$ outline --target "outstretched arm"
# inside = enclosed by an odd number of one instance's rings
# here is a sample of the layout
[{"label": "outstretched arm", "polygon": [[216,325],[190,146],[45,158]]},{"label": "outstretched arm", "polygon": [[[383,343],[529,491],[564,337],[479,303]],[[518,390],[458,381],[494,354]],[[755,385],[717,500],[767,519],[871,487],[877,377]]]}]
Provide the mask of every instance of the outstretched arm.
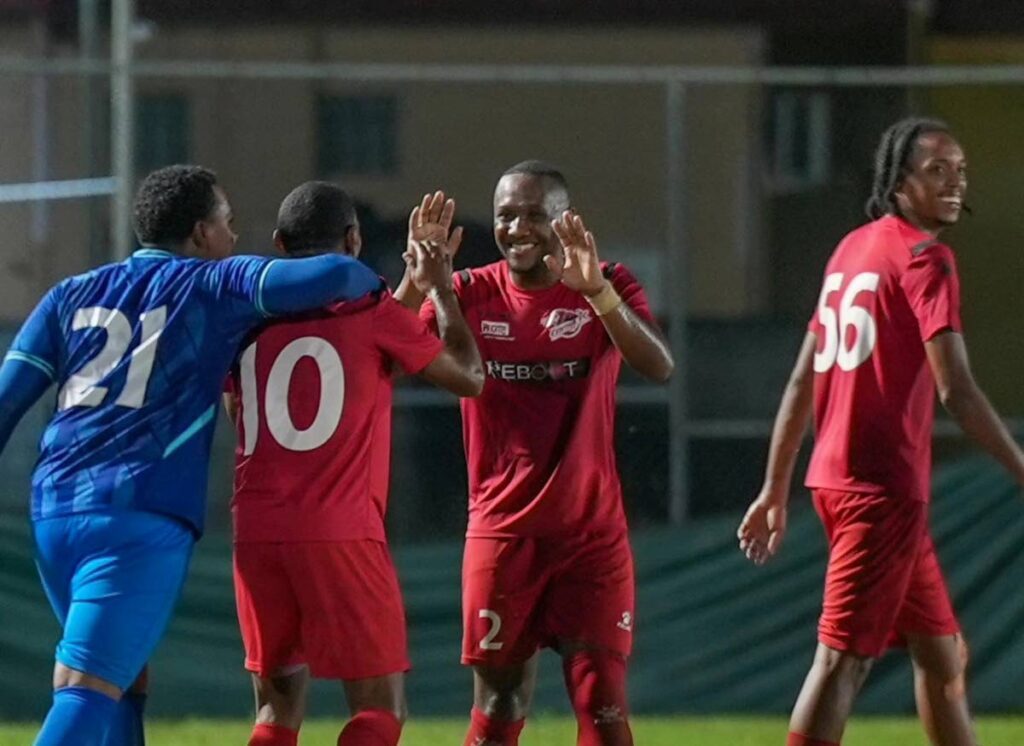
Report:
[{"label": "outstretched arm", "polygon": [[940,401],[964,431],[1007,469],[1019,484],[1024,485],[1024,454],[976,382],[971,371],[966,348],[962,335],[953,331],[944,331],[926,342],[925,347],[929,363],[935,378]]},{"label": "outstretched arm", "polygon": [[611,339],[629,365],[642,375],[655,381],[665,382],[672,373],[674,362],[666,341],[657,326],[641,318],[625,303],[602,273],[594,236],[585,226],[581,217],[567,210],[561,218],[552,222],[552,226],[562,245],[563,259],[560,263],[555,257],[547,256],[543,259],[550,270],[560,277],[562,282],[585,296],[604,325]]},{"label": "outstretched arm", "polygon": [[456,295],[452,287],[451,258],[438,243],[427,242],[414,242],[404,256],[407,266],[407,275],[419,292],[429,296],[435,310],[438,333],[445,347],[420,373],[429,382],[463,397],[474,397],[481,393],[484,383],[483,365],[477,345],[463,315]]},{"label": "outstretched arm", "polygon": [[271,314],[291,313],[314,309],[339,301],[355,299],[381,288],[382,281],[371,269],[354,258],[337,254],[326,254],[309,258],[272,261],[266,269],[260,294],[263,310]]},{"label": "outstretched arm", "polygon": [[817,340],[813,333],[807,333],[782,398],[773,428],[764,482],[759,494],[749,507],[737,532],[741,550],[756,564],[762,564],[779,550],[786,529],[787,507],[795,465],[802,441],[810,422],[813,408],[813,361]]}]

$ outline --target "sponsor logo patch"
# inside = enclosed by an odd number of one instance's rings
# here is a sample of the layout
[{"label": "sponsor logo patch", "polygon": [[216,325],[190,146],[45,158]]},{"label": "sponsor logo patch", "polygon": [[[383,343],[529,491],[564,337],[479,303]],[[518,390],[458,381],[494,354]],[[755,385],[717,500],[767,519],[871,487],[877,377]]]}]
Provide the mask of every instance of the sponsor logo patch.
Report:
[{"label": "sponsor logo patch", "polygon": [[584,327],[593,317],[590,309],[565,309],[559,308],[551,311],[541,319],[542,326],[547,329],[551,340],[567,339],[577,337]]},{"label": "sponsor logo patch", "polygon": [[486,361],[486,371],[488,376],[495,379],[512,382],[536,382],[540,383],[582,378],[589,374],[590,362],[589,357],[575,360],[534,362],[506,362],[491,360]]},{"label": "sponsor logo patch", "polygon": [[481,332],[482,336],[492,338],[511,339],[511,334],[510,325],[508,322],[481,320]]}]

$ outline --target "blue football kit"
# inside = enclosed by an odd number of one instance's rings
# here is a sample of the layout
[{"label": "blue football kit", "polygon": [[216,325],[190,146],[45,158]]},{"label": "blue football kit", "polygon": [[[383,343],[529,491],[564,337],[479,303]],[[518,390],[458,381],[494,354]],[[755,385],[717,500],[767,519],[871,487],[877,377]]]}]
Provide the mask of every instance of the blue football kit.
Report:
[{"label": "blue football kit", "polygon": [[64,630],[56,652],[57,661],[126,689],[140,672],[164,632],[185,578],[193,544],[203,530],[210,449],[223,382],[243,337],[269,316],[307,310],[341,300],[353,299],[379,288],[380,280],[368,267],[340,254],[284,261],[246,255],[218,261],[185,258],[160,249],[142,248],[125,260],[64,280],[49,291],[20,329],[0,368],[0,450],[20,417],[54,383],[57,387],[55,410],[43,434],[31,489],[31,507],[37,562],[46,593]]}]

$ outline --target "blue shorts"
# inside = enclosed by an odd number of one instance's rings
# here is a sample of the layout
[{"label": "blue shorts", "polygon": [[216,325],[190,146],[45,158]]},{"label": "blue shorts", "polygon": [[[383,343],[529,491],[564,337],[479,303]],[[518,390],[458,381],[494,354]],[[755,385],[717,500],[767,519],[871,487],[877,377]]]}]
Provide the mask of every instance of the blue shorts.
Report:
[{"label": "blue shorts", "polygon": [[184,583],[195,539],[193,533],[183,524],[166,516],[143,512],[92,512],[35,521],[36,563],[48,598],[64,632],[56,650],[56,660],[68,667],[101,678],[125,690],[132,684],[162,638]]}]

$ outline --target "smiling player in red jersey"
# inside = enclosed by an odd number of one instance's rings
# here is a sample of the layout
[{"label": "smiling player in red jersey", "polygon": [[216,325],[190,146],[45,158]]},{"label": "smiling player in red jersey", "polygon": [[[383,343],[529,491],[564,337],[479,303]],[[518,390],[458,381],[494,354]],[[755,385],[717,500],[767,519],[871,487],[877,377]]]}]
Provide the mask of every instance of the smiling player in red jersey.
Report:
[{"label": "smiling player in red jersey", "polygon": [[[484,385],[480,356],[452,291],[450,256],[458,246],[460,228],[448,235],[454,203],[436,192],[414,211],[406,260],[410,279],[440,307],[439,340],[421,320],[384,292],[308,314],[271,322],[246,342],[229,384],[228,409],[234,411],[239,436],[233,501],[236,597],[248,668],[253,674],[258,714],[249,746],[295,746],[304,713],[309,676],[342,680],[352,717],[339,735],[338,746],[395,746],[405,714],[404,673],[409,667],[403,605],[386,542],[384,523],[388,492],[393,367],[397,365],[461,396],[476,396]],[[290,257],[336,252],[357,257],[362,243],[353,203],[343,190],[325,182],[309,182],[293,190],[281,205],[274,243]]]},{"label": "smiling player in red jersey", "polygon": [[912,118],[896,123],[884,134],[876,156],[874,190],[866,208],[873,221],[844,237],[827,264],[820,300],[777,415],[764,485],[739,527],[740,546],[759,565],[777,551],[786,530],[786,510],[794,463],[813,408],[817,439],[806,481],[830,542],[830,554],[816,656],[791,717],[789,746],[834,746],[840,742],[853,702],[875,659],[893,644],[907,644],[913,663],[918,711],[930,741],[937,746],[975,746],[963,678],[967,654],[927,526],[935,392],[961,427],[1024,484],[1024,456],[973,379],[962,335],[959,284],[953,251],[936,239],[942,230],[956,223],[964,207],[967,161],[945,123]]},{"label": "smiling player in red jersey", "polygon": [[[550,165],[531,160],[510,168],[499,180],[494,197],[494,236],[505,261],[457,273],[454,286],[464,313],[481,350],[487,379],[482,396],[461,405],[470,487],[469,520],[463,567],[463,663],[474,667],[474,709],[465,744],[516,744],[535,688],[538,649],[553,646],[562,656],[566,683],[578,723],[578,744],[616,746],[633,743],[627,719],[625,679],[634,623],[634,575],[613,445],[615,387],[622,359],[650,380],[665,381],[674,364],[638,282],[622,265],[600,263],[592,234],[571,208],[565,178]],[[396,294],[412,307],[420,303],[405,281]],[[425,304],[421,315],[435,324],[436,306]]]}]

